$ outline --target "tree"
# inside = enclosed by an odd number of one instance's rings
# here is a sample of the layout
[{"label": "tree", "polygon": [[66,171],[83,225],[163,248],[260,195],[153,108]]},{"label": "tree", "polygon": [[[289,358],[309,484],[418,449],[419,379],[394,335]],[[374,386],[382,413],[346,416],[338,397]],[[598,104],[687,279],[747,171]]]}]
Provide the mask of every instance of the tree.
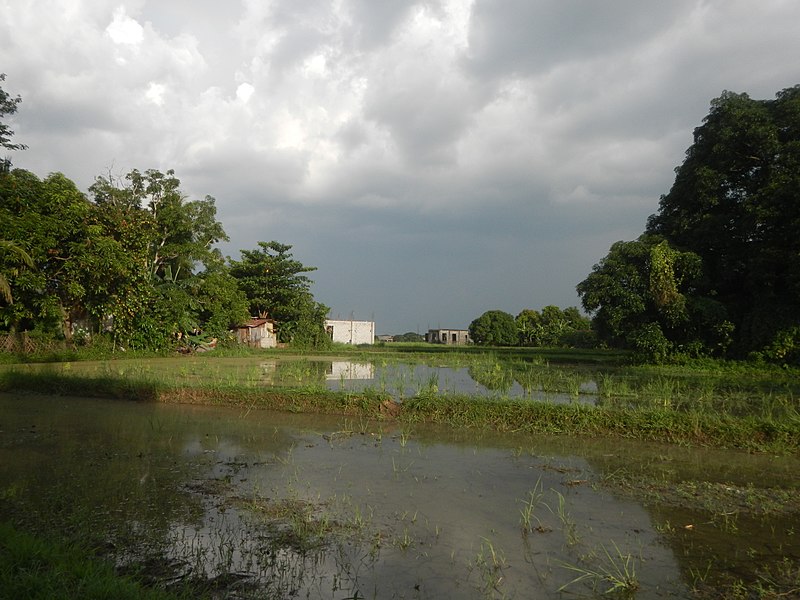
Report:
[{"label": "tree", "polygon": [[518,330],[513,316],[503,311],[497,310],[491,310],[484,313],[470,324],[469,329],[470,336],[472,340],[479,344],[497,346],[515,346],[518,342]]},{"label": "tree", "polygon": [[329,308],[314,300],[310,288],[312,281],[304,274],[315,271],[316,267],[309,267],[292,258],[291,245],[271,241],[258,243],[258,248],[254,250],[241,250],[241,261],[229,260],[230,273],[237,281],[248,300],[251,314],[272,318],[277,322],[279,339],[284,342],[293,341],[298,344],[309,345],[320,345],[327,339],[323,325]]},{"label": "tree", "polygon": [[408,332],[393,336],[393,340],[396,342],[413,342],[417,343],[424,342],[425,339],[423,335],[415,332]]},{"label": "tree", "polygon": [[515,318],[515,320],[519,334],[519,344],[525,346],[529,346],[533,347],[542,345],[541,341],[542,333],[542,317],[538,311],[531,309],[523,309]]},{"label": "tree", "polygon": [[772,347],[777,340],[784,340],[800,323],[800,145],[800,85],[779,92],[773,101],[752,100],[748,95],[725,92],[711,103],[710,113],[694,133],[694,144],[687,150],[685,162],[676,170],[675,182],[667,195],[661,197],[658,213],[649,218],[646,232],[663,236],[674,247],[695,253],[702,261],[704,278],[696,284],[698,293],[712,298],[724,307],[734,331],[734,348],[740,354]]},{"label": "tree", "polygon": [[663,361],[676,349],[702,354],[723,344],[728,331],[724,310],[712,310],[713,300],[696,295],[695,286],[702,273],[701,262],[697,254],[677,251],[659,236],[643,235],[635,241],[613,243],[608,255],[594,267],[592,273],[577,286],[584,308],[595,316],[592,322],[600,340],[612,346],[635,349],[647,360]]},{"label": "tree", "polygon": [[43,331],[59,335],[69,335],[71,319],[82,305],[86,291],[81,281],[84,270],[80,258],[87,250],[88,235],[86,218],[90,210],[89,202],[70,180],[60,173],[53,173],[43,180],[24,170],[15,169],[11,172],[0,175],[0,237],[13,242],[29,254],[35,268],[7,274],[7,278],[15,284],[17,302],[2,309],[2,319],[6,326],[30,329],[37,327]]},{"label": "tree", "polygon": [[576,307],[570,307],[562,311],[559,307],[552,305],[544,307],[541,312],[530,309],[525,309],[519,313],[515,319],[519,333],[520,344],[526,346],[574,346],[575,333],[590,329],[590,320],[581,314]]},{"label": "tree", "polygon": [[191,276],[197,265],[221,260],[221,255],[212,247],[216,242],[229,240],[221,224],[216,219],[215,199],[207,195],[204,200],[189,201],[180,190],[180,181],[171,169],[164,173],[150,168],[143,173],[135,168],[124,177],[126,184],[110,177],[98,177],[90,189],[96,204],[112,206],[127,214],[143,211],[150,221],[150,228],[140,232],[149,245],[149,269],[152,276],[167,277],[173,280]]},{"label": "tree", "polygon": [[[14,134],[9,126],[2,122],[6,117],[15,114],[19,105],[22,101],[19,96],[11,97],[0,85],[0,147],[10,150],[18,150],[27,148],[24,144],[15,144],[10,142]],[[0,73],[0,82],[5,81],[6,74]]]},{"label": "tree", "polygon": [[0,237],[30,256],[34,269],[19,269],[18,254],[0,251],[0,291],[14,289],[14,304],[0,305],[0,323],[11,329],[36,329],[50,335],[69,338],[75,325],[88,326],[96,332],[110,327],[117,343],[153,349],[174,345],[177,334],[207,328],[216,335],[247,318],[246,301],[235,280],[228,275],[222,256],[212,245],[227,237],[217,219],[213,197],[191,202],[180,192],[178,180],[172,171],[131,171],[123,182],[99,176],[91,188],[93,203],[66,176],[55,172],[42,181],[30,172],[17,169],[0,173]]},{"label": "tree", "polygon": [[[13,242],[6,240],[0,240],[0,256],[7,254],[12,255],[12,260],[23,265],[33,268],[33,261],[27,253]],[[13,304],[13,297],[11,287],[7,276],[2,272],[0,272],[0,298],[4,299],[6,303]],[[19,272],[16,268],[11,271],[15,275]]]},{"label": "tree", "polygon": [[245,322],[249,316],[248,301],[244,293],[239,289],[237,281],[223,264],[211,266],[198,275],[198,284],[194,293],[197,300],[197,312],[198,322],[202,324],[203,330],[210,335],[217,337],[224,335],[233,326],[237,326]]},{"label": "tree", "polygon": [[[242,295],[233,281],[226,277],[222,255],[213,247],[216,242],[228,239],[216,216],[215,200],[208,195],[202,200],[190,200],[180,191],[180,181],[171,169],[165,173],[151,169],[144,172],[134,169],[121,180],[111,177],[98,177],[90,188],[94,200],[93,221],[105,235],[107,255],[127,254],[131,261],[116,261],[115,277],[107,277],[105,314],[113,316],[115,334],[137,346],[154,348],[165,347],[174,342],[176,334],[209,328],[215,335],[244,320]],[[204,266],[203,277],[195,272]],[[225,297],[212,297],[216,293],[225,293]]]}]

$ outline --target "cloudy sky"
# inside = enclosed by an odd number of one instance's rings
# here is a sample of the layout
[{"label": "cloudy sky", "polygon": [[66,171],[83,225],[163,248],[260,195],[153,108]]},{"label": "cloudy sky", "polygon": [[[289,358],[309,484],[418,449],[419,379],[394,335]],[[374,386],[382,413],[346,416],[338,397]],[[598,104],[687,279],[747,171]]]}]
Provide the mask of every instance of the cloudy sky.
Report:
[{"label": "cloudy sky", "polygon": [[11,123],[16,141],[30,147],[11,156],[14,164],[42,176],[60,170],[85,191],[97,175],[140,169],[174,169],[189,197],[215,196],[219,217],[231,239],[221,250],[234,258],[263,239],[292,244],[295,257],[319,270],[312,274],[316,299],[332,307],[332,317],[376,319],[379,334],[423,331],[430,327],[465,327],[484,311],[580,305],[574,288],[617,240],[637,238],[668,187],[712,99],[726,89],[763,99],[800,82],[800,4],[795,0],[604,0],[0,0],[0,71],[7,74],[3,89],[24,99]]}]

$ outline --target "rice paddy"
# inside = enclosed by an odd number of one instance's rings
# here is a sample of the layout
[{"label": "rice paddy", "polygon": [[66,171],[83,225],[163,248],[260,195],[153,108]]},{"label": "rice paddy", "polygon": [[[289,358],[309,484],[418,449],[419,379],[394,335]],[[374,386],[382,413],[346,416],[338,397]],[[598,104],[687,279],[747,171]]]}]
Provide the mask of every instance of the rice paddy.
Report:
[{"label": "rice paddy", "polygon": [[756,597],[789,597],[800,585],[798,434],[796,380],[788,373],[698,368],[679,370],[559,363],[467,354],[392,357],[359,356],[190,357],[5,366],[0,377],[0,507],[7,529],[0,530],[0,584],[24,563],[7,563],[22,533],[102,564],[108,573],[149,591],[180,597],[295,598],[386,598],[655,597]]}]

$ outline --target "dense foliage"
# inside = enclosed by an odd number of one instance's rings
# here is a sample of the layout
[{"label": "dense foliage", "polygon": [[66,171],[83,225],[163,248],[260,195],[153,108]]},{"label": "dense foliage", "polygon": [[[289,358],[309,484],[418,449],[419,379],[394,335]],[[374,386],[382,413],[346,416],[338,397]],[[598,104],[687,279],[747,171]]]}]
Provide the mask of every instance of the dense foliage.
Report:
[{"label": "dense foliage", "polygon": [[304,273],[316,270],[292,258],[290,251],[292,246],[273,241],[258,243],[259,249],[241,251],[242,261],[229,260],[230,272],[246,295],[251,313],[275,319],[280,325],[278,332],[281,342],[293,341],[298,345],[319,346],[329,340],[324,328],[325,317],[329,311],[328,307],[315,301],[310,290],[311,281]]},{"label": "dense foliage", "polygon": [[393,341],[398,342],[419,343],[424,342],[425,339],[423,335],[415,332],[406,332],[406,333],[395,335],[393,337]]},{"label": "dense foliage", "polygon": [[511,346],[516,344],[518,335],[515,321],[513,316],[501,310],[490,310],[485,312],[479,317],[472,321],[469,327],[469,331],[470,337],[475,343],[480,344],[498,346]]},{"label": "dense foliage", "polygon": [[515,317],[503,311],[491,310],[484,313],[470,324],[469,329],[471,339],[478,344],[496,346],[560,347],[587,347],[595,345],[590,330],[590,321],[575,307],[570,307],[563,310],[553,305],[543,307],[541,312],[531,309],[524,309]]},{"label": "dense foliage", "polygon": [[712,102],[710,113],[694,133],[694,140],[668,194],[661,198],[658,213],[650,217],[645,234],[634,242],[618,242],[577,288],[585,308],[594,315],[593,323],[600,338],[608,344],[638,349],[646,359],[661,360],[677,354],[745,356],[754,355],[784,363],[800,363],[800,85],[779,92],[774,100],[754,100],[745,94],[724,93]]},{"label": "dense foliage", "polygon": [[[83,341],[100,333],[107,333],[118,347],[157,350],[194,340],[220,338],[255,313],[267,314],[277,321],[281,339],[306,345],[324,342],[325,306],[314,301],[305,272],[314,270],[290,258],[289,246],[273,242],[259,244],[260,250],[243,251],[243,262],[230,261],[229,266],[214,244],[228,239],[216,215],[215,199],[207,195],[203,200],[189,200],[180,189],[180,182],[173,171],[133,170],[122,178],[98,176],[86,197],[64,174],[54,173],[42,180],[26,170],[12,169],[8,159],[0,170],[0,332],[32,331],[44,337]],[[0,88],[0,118],[14,113],[21,99],[11,98]],[[0,122],[0,145],[13,151],[24,147],[10,142],[12,131]],[[246,269],[259,271],[256,277]]]}]

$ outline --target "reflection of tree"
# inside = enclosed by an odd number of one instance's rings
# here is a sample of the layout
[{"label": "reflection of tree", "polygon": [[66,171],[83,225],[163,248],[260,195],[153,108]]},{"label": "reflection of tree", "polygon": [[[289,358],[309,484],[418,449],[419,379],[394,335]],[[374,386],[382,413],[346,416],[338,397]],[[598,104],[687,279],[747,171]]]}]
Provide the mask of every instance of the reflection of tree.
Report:
[{"label": "reflection of tree", "polygon": [[261,425],[252,413],[249,419],[219,419],[219,410],[213,414],[197,409],[108,402],[86,402],[75,399],[59,404],[42,396],[13,409],[2,406],[3,431],[0,436],[0,514],[24,531],[79,540],[84,543],[114,544],[114,554],[157,549],[178,523],[200,523],[206,510],[203,496],[191,482],[212,480],[234,472],[245,446],[251,452],[281,454],[293,443],[288,434]]},{"label": "reflection of tree", "polygon": [[53,410],[24,419],[37,424],[21,432],[14,429],[14,455],[3,460],[4,471],[0,489],[14,489],[14,493],[2,495],[2,512],[24,528],[38,533],[80,538],[82,542],[106,542],[146,532],[149,539],[154,540],[164,535],[173,521],[198,518],[201,508],[198,500],[180,489],[181,484],[190,476],[190,465],[181,462],[171,446],[171,435],[162,437],[147,431],[148,423],[143,415],[138,419],[126,419],[124,424],[110,411],[90,415],[72,406],[65,411]]}]

